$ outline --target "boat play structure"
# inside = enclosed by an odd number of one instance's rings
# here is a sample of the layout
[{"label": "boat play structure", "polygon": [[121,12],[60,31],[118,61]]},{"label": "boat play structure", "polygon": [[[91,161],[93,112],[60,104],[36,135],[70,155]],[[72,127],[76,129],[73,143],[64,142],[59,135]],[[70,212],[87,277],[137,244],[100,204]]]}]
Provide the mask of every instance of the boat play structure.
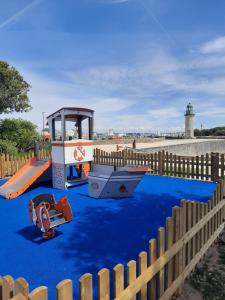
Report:
[{"label": "boat play structure", "polygon": [[90,164],[93,160],[93,145],[92,141],[93,135],[93,123],[94,111],[86,108],[65,107],[59,110],[47,117],[50,132],[52,148],[52,160],[41,160],[37,158],[33,158],[26,164],[13,176],[4,184],[0,188],[0,195],[8,199],[16,198],[27,190],[33,183],[46,181],[52,179],[53,185],[54,188],[63,189],[79,184],[87,180],[88,175],[90,168]]},{"label": "boat play structure", "polygon": [[128,166],[120,167],[105,165],[99,165],[95,164],[97,165],[93,165],[92,171],[90,172],[88,177],[89,179],[89,196],[95,198],[121,198],[130,197],[139,183],[142,179],[146,172],[150,172],[152,170],[148,167],[130,167]]}]

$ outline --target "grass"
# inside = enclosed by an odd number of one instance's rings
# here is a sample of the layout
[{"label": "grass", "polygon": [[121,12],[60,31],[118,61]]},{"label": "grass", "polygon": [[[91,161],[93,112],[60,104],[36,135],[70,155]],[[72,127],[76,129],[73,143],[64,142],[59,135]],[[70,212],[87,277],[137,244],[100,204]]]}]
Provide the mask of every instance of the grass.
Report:
[{"label": "grass", "polygon": [[204,300],[221,300],[225,299],[225,234],[222,235],[214,246],[215,248],[214,254],[211,253],[210,255],[206,256],[202,263],[198,266],[192,274],[189,280],[190,283],[193,287],[201,292]]}]

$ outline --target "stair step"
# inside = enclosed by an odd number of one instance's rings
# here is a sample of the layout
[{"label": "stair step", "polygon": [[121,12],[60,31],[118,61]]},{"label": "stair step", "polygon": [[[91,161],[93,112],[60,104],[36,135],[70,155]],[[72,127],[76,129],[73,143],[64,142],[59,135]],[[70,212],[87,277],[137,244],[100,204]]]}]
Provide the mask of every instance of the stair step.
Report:
[{"label": "stair step", "polygon": [[52,218],[62,215],[64,214],[61,212],[59,212],[55,210],[50,210],[49,213],[49,217]]},{"label": "stair step", "polygon": [[59,226],[65,223],[66,223],[66,222],[65,218],[61,218],[63,219],[58,219],[50,223],[50,227],[51,229],[55,227]]}]

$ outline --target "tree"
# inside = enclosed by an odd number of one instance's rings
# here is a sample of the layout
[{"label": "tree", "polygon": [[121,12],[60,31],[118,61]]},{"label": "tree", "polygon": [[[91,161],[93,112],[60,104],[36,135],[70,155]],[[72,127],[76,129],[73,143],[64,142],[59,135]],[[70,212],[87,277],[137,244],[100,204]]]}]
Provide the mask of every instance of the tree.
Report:
[{"label": "tree", "polygon": [[0,139],[0,154],[3,154],[16,155],[18,154],[18,149],[16,147],[15,143],[9,141],[3,140]]},{"label": "tree", "polygon": [[33,149],[34,144],[34,140],[38,135],[37,131],[36,130],[36,126],[32,122],[20,119],[5,119],[0,121],[0,139],[14,144],[19,151],[20,152],[25,152],[30,150]]},{"label": "tree", "polygon": [[0,114],[2,113],[21,112],[25,112],[31,109],[30,101],[27,94],[29,91],[30,85],[24,80],[22,76],[14,67],[10,67],[8,63],[0,60]]}]

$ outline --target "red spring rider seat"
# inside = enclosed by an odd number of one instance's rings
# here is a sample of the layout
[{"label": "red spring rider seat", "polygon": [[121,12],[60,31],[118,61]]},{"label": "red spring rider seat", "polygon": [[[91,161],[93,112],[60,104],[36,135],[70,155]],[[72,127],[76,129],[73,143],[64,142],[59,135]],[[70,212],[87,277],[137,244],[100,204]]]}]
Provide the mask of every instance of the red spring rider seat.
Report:
[{"label": "red spring rider seat", "polygon": [[66,223],[69,223],[72,219],[72,211],[68,201],[66,197],[62,197],[56,204],[54,197],[54,195],[50,194],[41,194],[29,201],[29,213],[30,223],[34,223],[43,233],[42,238],[45,239],[49,239],[55,236],[54,228]]}]

